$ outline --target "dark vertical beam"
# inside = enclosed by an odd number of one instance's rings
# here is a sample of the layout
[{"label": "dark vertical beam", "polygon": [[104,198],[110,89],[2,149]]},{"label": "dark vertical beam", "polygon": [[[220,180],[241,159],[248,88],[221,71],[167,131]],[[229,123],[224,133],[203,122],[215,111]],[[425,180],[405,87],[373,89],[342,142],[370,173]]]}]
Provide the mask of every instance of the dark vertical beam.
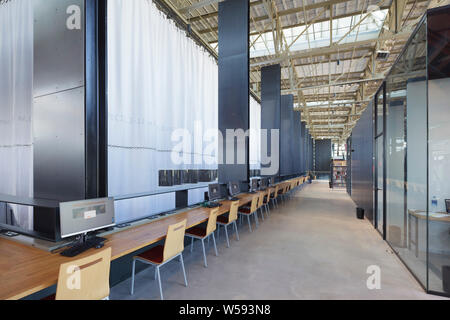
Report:
[{"label": "dark vertical beam", "polygon": [[282,95],[281,98],[281,118],[280,141],[280,175],[290,175],[293,173],[292,166],[293,165],[292,158],[293,117],[293,95]]},{"label": "dark vertical beam", "polygon": [[[266,155],[262,149],[262,160],[267,156],[272,158],[276,158],[280,159],[280,153],[275,154],[276,150],[271,143],[271,130],[280,130],[281,126],[281,67],[279,64],[261,68],[261,129],[267,130],[267,155]],[[261,168],[268,168],[270,164],[262,164]],[[276,174],[279,175],[279,167]],[[266,143],[263,139],[261,143]],[[279,147],[277,152],[280,152]],[[280,146],[280,141],[278,141],[278,142]]]},{"label": "dark vertical beam", "polygon": [[85,150],[86,156],[85,160],[86,172],[85,182],[86,198],[94,198],[107,196],[107,100],[106,92],[107,80],[107,68],[106,35],[107,21],[106,23],[107,6],[107,0],[86,0],[86,12],[85,17],[86,29],[85,44],[86,48],[85,55],[85,79],[86,83],[85,106]]},{"label": "dark vertical beam", "polygon": [[303,173],[307,171],[307,163],[306,165],[307,157],[307,150],[308,152],[306,136],[307,134],[306,123],[302,122],[301,125],[301,132],[300,161],[301,163],[300,168],[300,172]]},{"label": "dark vertical beam", "polygon": [[293,119],[294,123],[294,132],[293,137],[294,147],[293,149],[294,153],[293,158],[294,168],[294,172],[295,174],[299,174],[302,172],[301,167],[301,112],[299,111],[294,111],[294,115]]},{"label": "dark vertical beam", "polygon": [[[248,137],[245,138],[245,142],[240,144],[233,141],[234,147],[227,150],[227,140],[226,136],[227,130],[232,130],[241,129],[245,131],[249,129],[249,30],[249,0],[228,0],[219,3],[219,117],[219,129],[223,136],[224,141],[220,156],[223,160],[223,164],[219,164],[219,183],[226,183],[232,181],[241,181],[249,180],[249,146]],[[235,163],[226,163],[227,153],[234,152]],[[245,153],[245,163],[240,165],[237,161],[237,155],[240,153]]]}]

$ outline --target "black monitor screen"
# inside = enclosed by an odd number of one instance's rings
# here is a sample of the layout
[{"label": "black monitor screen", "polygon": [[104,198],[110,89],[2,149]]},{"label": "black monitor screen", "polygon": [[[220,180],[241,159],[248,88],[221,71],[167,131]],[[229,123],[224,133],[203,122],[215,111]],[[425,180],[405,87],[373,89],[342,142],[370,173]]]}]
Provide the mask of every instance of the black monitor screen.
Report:
[{"label": "black monitor screen", "polygon": [[238,182],[230,182],[228,186],[228,189],[230,196],[234,196],[240,193],[240,187]]},{"label": "black monitor screen", "polygon": [[212,171],[210,170],[200,170],[199,173],[199,182],[211,182],[212,180]]},{"label": "black monitor screen", "polygon": [[275,184],[275,178],[273,177],[271,177],[269,181],[270,185],[270,186],[274,186]]},{"label": "black monitor screen", "polygon": [[199,183],[198,182],[198,171],[196,170],[188,170],[188,183],[193,184]]},{"label": "black monitor screen", "polygon": [[208,196],[210,201],[212,201],[217,200],[221,198],[220,185],[218,184],[210,184],[208,187]]},{"label": "black monitor screen", "polygon": [[253,179],[251,182],[251,191],[256,191],[258,188],[258,181],[257,179]]},{"label": "black monitor screen", "polygon": [[262,188],[266,188],[267,186],[267,181],[268,183],[267,179],[261,179],[260,182],[260,187]]},{"label": "black monitor screen", "polygon": [[159,173],[159,186],[162,187],[173,186],[173,171],[171,170],[160,170]]}]

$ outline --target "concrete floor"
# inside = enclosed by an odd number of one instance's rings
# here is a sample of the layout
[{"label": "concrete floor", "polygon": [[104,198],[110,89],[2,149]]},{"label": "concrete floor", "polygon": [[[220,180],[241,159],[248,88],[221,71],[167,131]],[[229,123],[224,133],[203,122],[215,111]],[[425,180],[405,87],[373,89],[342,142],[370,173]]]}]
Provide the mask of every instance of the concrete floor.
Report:
[{"label": "concrete floor", "polygon": [[[355,216],[355,206],[345,191],[329,190],[327,182],[316,182],[306,186],[278,209],[272,210],[271,216],[259,225],[261,226],[251,234],[246,224],[240,226],[240,242],[236,241],[233,234],[231,248],[227,249],[223,235],[218,242],[219,257],[215,257],[212,245],[208,248],[208,268],[203,268],[201,244],[195,243],[193,255],[186,249],[184,255],[189,287],[184,287],[181,269],[178,262],[174,261],[161,269],[162,283],[165,299],[210,300],[223,299],[227,300],[264,299],[443,299],[437,296],[427,295],[367,220],[357,220]],[[136,275],[135,296],[129,294],[130,278],[111,289],[110,299],[159,299],[159,292],[153,269],[147,269]],[[367,266],[375,265],[381,267],[381,290],[369,290],[366,285],[367,277]]]}]

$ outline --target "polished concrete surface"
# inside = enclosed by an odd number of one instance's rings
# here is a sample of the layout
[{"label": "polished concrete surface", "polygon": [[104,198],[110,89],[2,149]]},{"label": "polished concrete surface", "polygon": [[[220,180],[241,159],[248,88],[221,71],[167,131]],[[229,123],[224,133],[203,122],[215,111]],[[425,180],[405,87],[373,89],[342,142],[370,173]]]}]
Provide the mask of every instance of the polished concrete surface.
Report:
[{"label": "polished concrete surface", "polygon": [[[226,242],[222,232],[218,243],[219,257],[215,256],[212,244],[207,250],[208,268],[204,268],[200,243],[195,243],[193,254],[187,247],[184,255],[189,286],[184,288],[182,271],[177,261],[171,262],[161,269],[163,291],[165,299],[205,299],[209,300],[222,299],[360,299],[440,299],[440,297],[426,294],[368,221],[357,220],[355,216],[355,206],[344,190],[329,190],[327,182],[314,182],[296,193],[277,209],[272,209],[270,217],[260,224],[259,228],[250,233],[246,224],[240,225],[240,242],[232,235],[231,248],[226,248]],[[158,283],[154,279],[154,269],[147,269],[136,275],[135,294],[130,296],[130,278],[111,289],[111,299],[159,299]],[[381,273],[381,289],[368,290],[366,282],[369,276],[366,269],[370,266],[379,266]]]}]

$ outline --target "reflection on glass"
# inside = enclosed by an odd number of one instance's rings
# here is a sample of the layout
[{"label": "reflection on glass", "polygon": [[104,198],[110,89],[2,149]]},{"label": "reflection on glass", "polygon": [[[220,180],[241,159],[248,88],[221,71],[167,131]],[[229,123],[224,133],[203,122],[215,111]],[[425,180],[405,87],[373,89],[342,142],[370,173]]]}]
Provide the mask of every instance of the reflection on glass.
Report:
[{"label": "reflection on glass", "polygon": [[426,41],[426,26],[422,25],[407,45],[406,49],[396,62],[386,80],[386,137],[387,193],[386,197],[387,215],[387,240],[394,249],[423,285],[426,286],[426,146]]},{"label": "reflection on glass", "polygon": [[450,198],[450,185],[449,181],[450,171],[450,113],[449,102],[450,78],[450,64],[449,57],[450,53],[449,36],[450,28],[449,9],[445,11],[435,11],[429,14],[428,19],[428,121],[428,129],[429,149],[428,153],[429,165],[428,172],[429,176],[428,187],[429,207],[428,218],[428,270],[429,282],[428,286],[430,291],[442,292],[450,295],[450,217],[446,209],[445,200]]}]

